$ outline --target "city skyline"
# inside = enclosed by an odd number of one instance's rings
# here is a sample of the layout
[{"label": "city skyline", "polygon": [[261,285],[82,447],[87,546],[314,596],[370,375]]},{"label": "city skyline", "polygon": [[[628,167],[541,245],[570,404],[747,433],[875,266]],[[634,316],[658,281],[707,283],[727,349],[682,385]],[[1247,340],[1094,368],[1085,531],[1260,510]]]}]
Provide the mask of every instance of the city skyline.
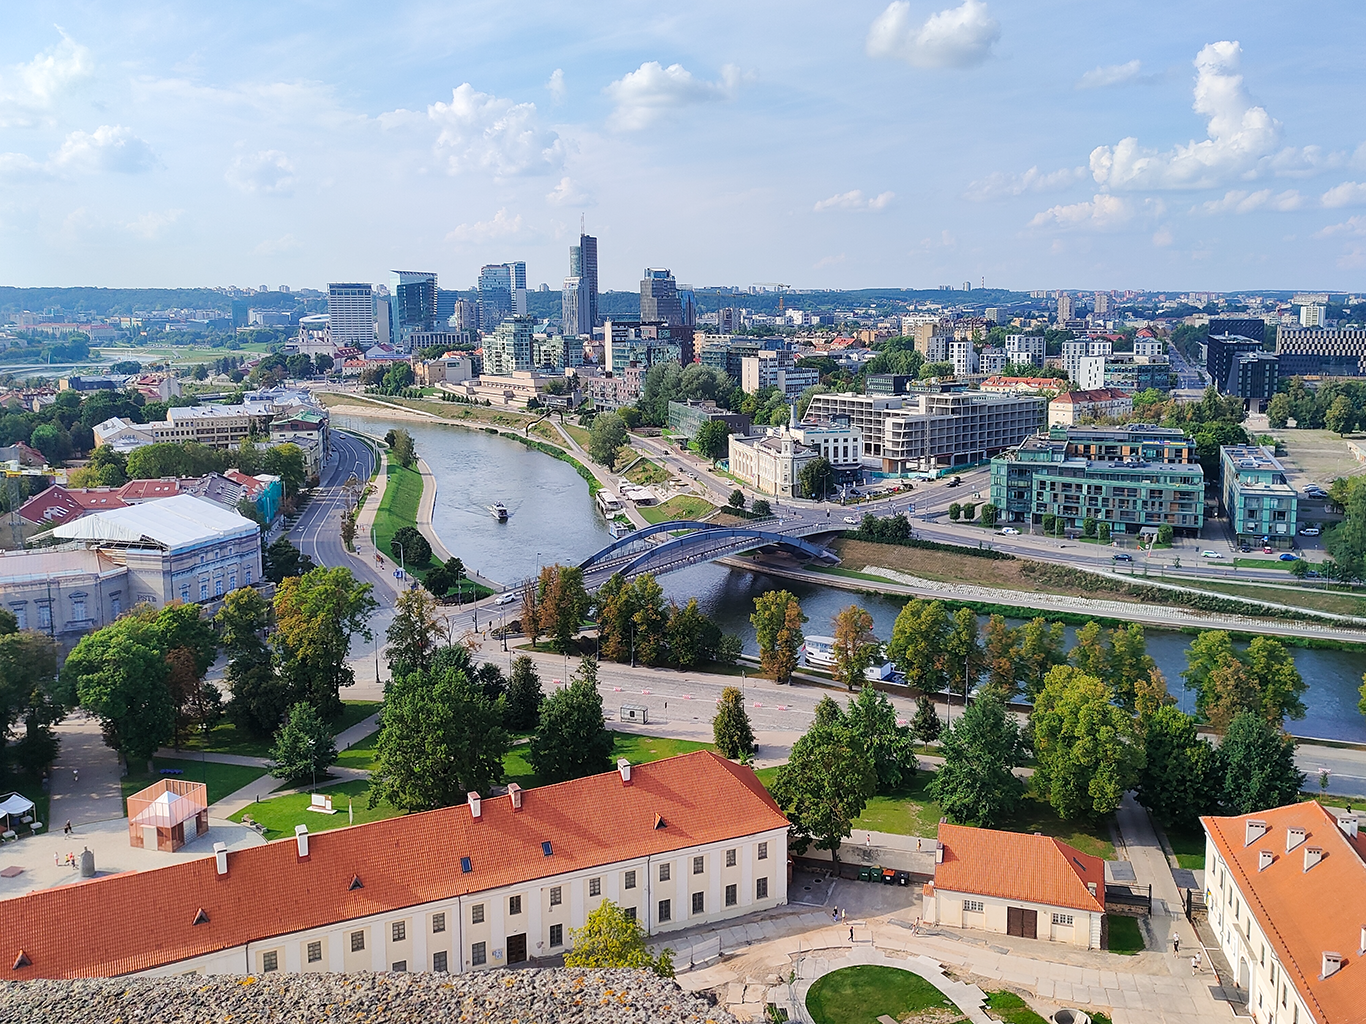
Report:
[{"label": "city skyline", "polygon": [[[470,288],[483,265],[510,252],[527,261],[528,287],[560,282],[580,214],[601,243],[600,290],[632,290],[642,266],[670,266],[680,282],[779,280],[807,288],[926,287],[966,280],[1011,288],[1352,289],[1366,258],[1366,127],[1354,104],[1322,105],[1323,94],[1359,95],[1366,72],[1340,62],[1314,32],[1285,32],[1286,22],[1310,13],[1259,2],[1238,9],[1155,7],[1130,14],[1054,2],[1044,18],[981,0],[873,3],[851,7],[717,8],[649,17],[615,4],[574,15],[533,5],[515,22],[465,7],[407,4],[379,18],[345,6],[329,19],[273,10],[268,29],[248,5],[202,13],[173,3],[145,13],[61,4],[10,13],[0,64],[0,281],[17,285],[179,286],[277,281],[318,288],[333,280],[384,281],[391,266],[429,266],[454,287]],[[1312,8],[1317,25],[1350,38],[1366,14],[1342,3]]]}]

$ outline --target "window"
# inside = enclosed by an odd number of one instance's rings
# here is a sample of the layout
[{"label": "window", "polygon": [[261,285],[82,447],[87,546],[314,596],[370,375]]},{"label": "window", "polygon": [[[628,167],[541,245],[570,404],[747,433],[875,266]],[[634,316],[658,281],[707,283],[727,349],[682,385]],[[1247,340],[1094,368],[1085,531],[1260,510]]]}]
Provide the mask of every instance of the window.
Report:
[{"label": "window", "polygon": [[121,594],[111,594],[110,603],[111,616],[117,618],[121,613],[121,605],[122,603]]},{"label": "window", "polygon": [[519,895],[509,897],[509,915],[519,915],[522,911],[522,897]]},{"label": "window", "polygon": [[397,922],[393,922],[391,928],[391,936],[393,942],[401,942],[406,940],[406,922],[401,921]]},{"label": "window", "polygon": [[445,931],[446,925],[444,912],[442,913],[437,913],[432,916],[432,929],[433,933],[440,933]]},{"label": "window", "polygon": [[279,967],[277,951],[269,951],[262,954],[262,972],[267,973],[277,971]]},{"label": "window", "polygon": [[764,860],[768,858],[768,842],[762,842],[758,844],[757,857],[758,860]]},{"label": "window", "polygon": [[180,587],[180,598],[182,602],[188,603],[190,597],[190,593],[188,584],[182,584]]},{"label": "window", "polygon": [[695,875],[704,873],[705,860],[704,856],[695,856],[693,859],[692,872]]},{"label": "window", "polygon": [[462,856],[460,859],[462,873],[470,873],[472,870],[472,862],[470,856]]},{"label": "window", "polygon": [[443,973],[448,971],[448,953],[444,951],[438,951],[433,954],[433,971]]},{"label": "window", "polygon": [[86,617],[86,601],[84,596],[76,597],[71,597],[72,605],[72,618],[75,620],[84,620]]},{"label": "window", "polygon": [[984,905],[983,901],[975,900],[965,900],[963,904],[963,910],[966,912],[974,912],[979,913],[984,912]]},{"label": "window", "polygon": [[624,879],[624,889],[634,889],[636,886],[636,873],[633,869],[625,872]]},{"label": "window", "polygon": [[307,944],[306,953],[306,959],[308,963],[316,963],[321,961],[322,957],[322,945],[321,941],[314,941]]},{"label": "window", "polygon": [[350,944],[352,952],[359,952],[365,950],[365,932],[362,930],[350,933]]},{"label": "window", "polygon": [[229,574],[228,581],[228,587],[231,591],[237,589],[237,576],[235,570]]},{"label": "window", "polygon": [[662,863],[659,868],[659,880],[662,882],[669,881],[671,877],[671,865],[668,863]]},{"label": "window", "polygon": [[205,579],[201,579],[199,587],[199,595],[201,600],[206,600],[208,597],[208,581]]},{"label": "window", "polygon": [[391,970],[396,973],[401,972],[407,972],[407,960],[394,961],[391,966]]},{"label": "window", "polygon": [[694,892],[691,898],[693,914],[700,914],[704,913],[704,898],[705,894],[702,892]]},{"label": "window", "polygon": [[737,884],[730,884],[725,887],[725,906],[736,906],[738,902],[738,895]]},{"label": "window", "polygon": [[658,906],[657,921],[661,923],[671,921],[671,901],[668,899],[659,900]]},{"label": "window", "polygon": [[474,966],[484,965],[486,962],[486,943],[481,941],[472,944],[471,949],[471,964]]},{"label": "window", "polygon": [[471,924],[477,924],[485,922],[485,908],[483,904],[477,904],[472,907],[471,914]]},{"label": "window", "polygon": [[252,582],[252,572],[250,567],[246,567],[244,570],[245,577],[245,585],[250,586]]},{"label": "window", "polygon": [[1073,925],[1073,915],[1060,913],[1052,913],[1052,922],[1054,925],[1069,926]]},{"label": "window", "polygon": [[624,908],[624,913],[627,919],[634,921],[637,916],[637,909],[633,906],[631,907]]},{"label": "window", "polygon": [[767,877],[756,879],[756,899],[761,900],[768,898],[768,883],[769,881]]},{"label": "window", "polygon": [[725,852],[725,867],[735,867],[737,863],[737,851],[734,849],[730,849]]},{"label": "window", "polygon": [[550,888],[549,897],[549,906],[558,906],[562,904],[562,887],[556,886]]},{"label": "window", "polygon": [[589,881],[589,897],[596,897],[601,895],[601,878],[591,878]]},{"label": "window", "polygon": [[214,580],[215,596],[222,596],[224,592],[224,586],[222,578],[219,577]]},{"label": "window", "polygon": [[555,924],[550,927],[549,940],[551,948],[563,945],[563,925],[559,924]]},{"label": "window", "polygon": [[40,629],[51,629],[52,623],[51,608],[49,604],[43,603],[38,603],[38,623]]}]

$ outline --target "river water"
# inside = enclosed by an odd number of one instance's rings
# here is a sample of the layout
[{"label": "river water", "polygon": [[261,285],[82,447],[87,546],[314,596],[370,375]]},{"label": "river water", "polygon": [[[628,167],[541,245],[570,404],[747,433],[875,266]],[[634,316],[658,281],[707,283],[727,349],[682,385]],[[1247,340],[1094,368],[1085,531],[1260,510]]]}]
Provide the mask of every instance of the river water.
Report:
[{"label": "river water", "polygon": [[[333,424],[381,435],[394,425],[408,429],[439,484],[432,524],[445,545],[471,568],[497,582],[512,583],[535,574],[541,564],[577,564],[613,539],[583,480],[571,466],[506,439],[471,430],[428,423],[336,415]],[[741,634],[750,653],[755,652],[754,633],[748,621],[756,595],[781,586],[793,592],[801,601],[811,634],[831,634],[833,615],[855,600],[872,614],[878,636],[886,641],[903,602],[899,599],[808,585],[706,563],[660,577],[666,596],[680,604],[692,597],[729,632]],[[1366,656],[1358,652],[1291,648],[1298,668],[1308,685],[1306,718],[1287,724],[1297,735],[1366,742],[1366,721],[1357,708]],[[1179,632],[1147,629],[1147,647],[1185,711],[1193,710],[1193,695],[1180,686],[1188,638]],[[499,500],[510,510],[508,521],[499,524],[486,508]]]}]

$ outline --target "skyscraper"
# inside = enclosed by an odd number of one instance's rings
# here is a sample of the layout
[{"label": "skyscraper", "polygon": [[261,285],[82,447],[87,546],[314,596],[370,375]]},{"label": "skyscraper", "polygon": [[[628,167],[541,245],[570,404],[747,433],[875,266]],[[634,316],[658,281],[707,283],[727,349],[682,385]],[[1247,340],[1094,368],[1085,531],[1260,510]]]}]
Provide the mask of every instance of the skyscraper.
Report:
[{"label": "skyscraper", "polygon": [[1073,298],[1068,294],[1064,292],[1059,292],[1057,299],[1057,322],[1061,324],[1073,318],[1075,309]]},{"label": "skyscraper", "polygon": [[597,239],[584,233],[581,220],[581,233],[578,245],[570,247],[570,261],[569,276],[581,279],[580,290],[587,298],[587,311],[586,316],[589,330],[580,333],[591,333],[591,329],[600,323],[598,312],[598,264]]},{"label": "skyscraper", "polygon": [[371,285],[367,283],[328,283],[328,322],[330,337],[333,344],[339,347],[354,347],[364,351],[374,344],[376,332],[376,308]]},{"label": "skyscraper", "polygon": [[668,268],[646,268],[640,284],[640,318],[642,322],[663,322],[673,326],[684,326],[684,316],[674,277]]},{"label": "skyscraper", "polygon": [[407,347],[407,338],[414,333],[434,330],[436,320],[437,296],[437,274],[428,272],[392,271],[390,287],[391,292],[392,342],[401,349]]},{"label": "skyscraper", "polygon": [[571,276],[564,279],[562,290],[562,333],[567,337],[577,338],[592,335],[591,309],[588,290],[585,280],[579,276]]},{"label": "skyscraper", "polygon": [[527,371],[533,369],[533,349],[534,319],[528,316],[510,315],[502,320],[484,340],[484,361],[485,373],[494,376],[503,376],[518,371]]},{"label": "skyscraper", "polygon": [[513,314],[512,274],[508,264],[486,265],[481,268],[478,285],[480,312],[480,329],[485,332],[492,332],[505,317]]}]

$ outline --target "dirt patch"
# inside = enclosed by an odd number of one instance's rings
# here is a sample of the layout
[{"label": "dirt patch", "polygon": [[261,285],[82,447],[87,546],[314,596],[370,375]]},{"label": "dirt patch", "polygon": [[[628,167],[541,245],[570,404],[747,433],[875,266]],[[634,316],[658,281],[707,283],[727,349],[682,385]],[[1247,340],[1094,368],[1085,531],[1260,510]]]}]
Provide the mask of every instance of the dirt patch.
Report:
[{"label": "dirt patch", "polygon": [[1348,445],[1349,441],[1366,451],[1366,435],[1357,434],[1344,438],[1329,430],[1301,430],[1289,428],[1271,432],[1283,443],[1285,451],[1280,460],[1287,470],[1287,477],[1292,485],[1301,488],[1309,484],[1318,484],[1326,488],[1338,477],[1353,477],[1366,473],[1366,463],[1359,462]]}]

